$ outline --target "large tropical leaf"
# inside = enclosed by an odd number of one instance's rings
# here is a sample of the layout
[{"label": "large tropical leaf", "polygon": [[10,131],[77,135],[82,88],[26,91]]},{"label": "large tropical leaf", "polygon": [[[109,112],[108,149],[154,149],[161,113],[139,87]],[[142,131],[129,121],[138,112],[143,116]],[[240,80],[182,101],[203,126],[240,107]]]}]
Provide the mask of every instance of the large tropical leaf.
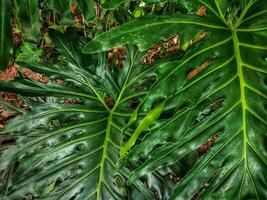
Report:
[{"label": "large tropical leaf", "polygon": [[[126,187],[126,181],[131,168],[125,166],[121,171],[116,170],[116,164],[119,159],[119,154],[123,140],[129,138],[129,133],[122,132],[135,108],[134,104],[140,101],[146,94],[151,85],[152,74],[151,69],[140,65],[141,55],[135,47],[125,47],[124,53],[127,58],[121,66],[108,64],[105,55],[100,55],[98,62],[93,56],[81,54],[81,49],[84,43],[73,30],[68,29],[64,34],[51,29],[49,34],[60,54],[58,63],[52,64],[42,61],[35,55],[33,50],[29,51],[30,46],[21,48],[16,61],[22,67],[26,67],[36,72],[42,73],[49,78],[49,83],[43,83],[27,78],[20,77],[13,82],[1,81],[0,90],[19,93],[23,96],[31,97],[27,103],[31,106],[31,110],[25,112],[7,125],[0,135],[7,136],[17,136],[16,144],[4,152],[0,160],[0,169],[6,169],[1,188],[2,195],[8,199],[17,199],[24,198],[30,195],[36,197],[48,199],[125,199],[127,194],[137,196],[141,199],[153,199],[153,194],[139,179],[130,188]],[[164,181],[159,175],[151,175],[148,179],[157,180],[158,184],[165,185],[169,180]],[[168,185],[156,187],[165,195],[172,190]]]},{"label": "large tropical leaf", "polygon": [[11,8],[11,4],[9,1],[1,0],[0,3],[0,22],[1,26],[0,37],[0,71],[4,70],[7,66],[9,62],[10,56],[11,58],[13,48],[12,43],[12,38],[11,19],[11,14],[10,12]]},{"label": "large tropical leaf", "polygon": [[200,9],[203,5],[206,9],[206,15],[202,16],[178,14],[174,16],[150,16],[132,21],[98,36],[90,43],[85,46],[84,52],[91,53],[107,50],[116,46],[129,43],[137,45],[141,51],[145,50],[161,40],[166,39],[175,34],[179,35],[182,48],[187,45],[186,41],[193,42],[196,36],[200,36],[203,40],[187,53],[181,61],[169,62],[162,65],[157,71],[157,81],[140,108],[141,111],[151,110],[151,105],[160,98],[169,97],[165,114],[170,117],[155,130],[151,130],[144,140],[131,151],[125,159],[129,161],[133,161],[146,159],[144,163],[133,172],[130,178],[130,182],[163,166],[177,161],[198,148],[211,137],[217,138],[216,142],[208,154],[202,157],[180,182],[172,194],[171,199],[190,199],[194,196],[200,199],[265,199],[267,195],[267,180],[265,175],[267,171],[266,133],[267,127],[267,112],[266,108],[267,98],[266,76],[267,70],[267,48],[266,44],[267,34],[267,11],[266,2],[262,0],[226,1],[216,0],[204,1],[190,1]]},{"label": "large tropical leaf", "polygon": [[[175,0],[176,5],[163,15],[150,15],[132,20],[95,37],[90,43],[86,44],[80,34],[69,28],[63,33],[50,29],[49,35],[59,56],[46,62],[40,59],[41,52],[34,45],[26,43],[19,49],[16,59],[21,76],[14,81],[0,81],[0,91],[16,92],[26,99],[30,109],[18,112],[19,116],[10,122],[0,134],[5,137],[16,137],[16,144],[4,151],[0,158],[1,183],[0,188],[0,197],[4,199],[21,199],[25,198],[50,199],[190,199],[267,199],[267,153],[266,148],[267,112],[266,108],[267,78],[267,48],[265,42],[267,38],[267,3],[263,0]],[[53,11],[60,9],[59,14],[64,15],[70,1],[65,1],[62,5],[46,0]],[[126,1],[100,1],[103,7],[114,9]],[[24,74],[25,68],[38,72],[44,81],[40,82],[34,74]],[[77,1],[80,10],[88,14],[84,1]],[[210,149],[206,154],[200,151],[207,143]],[[160,2],[154,0],[144,2]]]},{"label": "large tropical leaf", "polygon": [[22,33],[23,39],[27,41],[36,42],[38,42],[40,35],[41,23],[41,19],[40,12],[37,0],[29,0],[23,1],[17,0],[13,0],[13,4],[14,6],[16,23]]}]

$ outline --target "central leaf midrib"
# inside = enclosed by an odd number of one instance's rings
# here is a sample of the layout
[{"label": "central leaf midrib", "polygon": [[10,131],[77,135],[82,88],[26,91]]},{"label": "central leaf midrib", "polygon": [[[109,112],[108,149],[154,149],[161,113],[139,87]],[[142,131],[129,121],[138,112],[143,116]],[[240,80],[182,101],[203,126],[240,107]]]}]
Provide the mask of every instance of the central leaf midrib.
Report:
[{"label": "central leaf midrib", "polygon": [[245,89],[245,83],[242,65],[242,60],[239,47],[239,42],[236,30],[233,30],[232,33],[233,39],[233,43],[236,60],[237,68],[237,73],[239,77],[240,87],[240,97],[242,108],[242,124],[243,136],[244,140],[243,145],[244,161],[245,167],[247,170],[247,145],[248,139],[247,135],[246,118],[246,112],[247,106],[246,102]]},{"label": "central leaf midrib", "polygon": [[130,64],[125,80],[123,84],[120,92],[117,99],[115,104],[113,108],[107,111],[109,112],[107,125],[106,128],[106,133],[103,145],[102,157],[100,163],[100,170],[99,177],[96,190],[96,196],[97,200],[101,199],[100,198],[100,196],[102,184],[104,184],[104,178],[105,162],[107,158],[108,145],[110,137],[111,131],[111,127],[113,124],[113,115],[116,115],[116,112],[117,108],[121,101],[121,99],[127,87],[126,86],[128,82],[133,66],[138,54],[138,52],[137,52],[133,55],[132,60],[132,61]]},{"label": "central leaf midrib", "polygon": [[104,171],[105,167],[105,162],[107,153],[109,137],[110,137],[110,132],[113,118],[113,114],[114,113],[110,112],[108,118],[107,126],[106,127],[106,134],[103,145],[103,152],[102,157],[100,163],[100,170],[98,182],[96,192],[97,190],[96,198],[97,196],[97,200],[100,200],[100,196],[101,188],[103,180]]}]

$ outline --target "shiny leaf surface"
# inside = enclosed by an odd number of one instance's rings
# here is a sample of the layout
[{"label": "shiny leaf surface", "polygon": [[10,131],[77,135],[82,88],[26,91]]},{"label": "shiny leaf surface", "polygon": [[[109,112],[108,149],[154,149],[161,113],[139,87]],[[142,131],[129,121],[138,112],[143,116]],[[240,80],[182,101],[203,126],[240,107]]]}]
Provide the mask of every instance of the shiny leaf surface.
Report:
[{"label": "shiny leaf surface", "polygon": [[0,22],[1,26],[0,33],[0,71],[4,70],[7,66],[9,62],[10,56],[11,58],[13,48],[12,43],[12,38],[11,19],[11,14],[10,12],[11,8],[11,4],[9,1],[1,0],[0,3]]},{"label": "shiny leaf surface", "polygon": [[[90,199],[124,199],[128,190],[141,191],[140,198],[149,199],[153,198],[153,194],[138,180],[133,187],[126,187],[126,178],[129,173],[127,167],[118,172],[116,166],[123,139],[130,136],[122,134],[122,130],[134,110],[131,106],[131,101],[144,97],[150,87],[145,87],[138,92],[135,88],[140,82],[152,76],[151,70],[141,66],[140,61],[141,54],[133,47],[125,47],[125,53],[127,57],[121,69],[110,68],[105,65],[96,67],[92,56],[82,54],[81,49],[83,42],[73,30],[69,29],[64,34],[50,29],[50,36],[60,53],[58,63],[52,64],[45,62],[34,56],[35,52],[28,46],[23,47],[16,61],[21,66],[26,66],[32,70],[46,75],[49,79],[49,83],[43,83],[27,78],[20,77],[11,82],[1,81],[0,90],[5,91],[12,91],[32,98],[29,102],[31,109],[10,122],[1,134],[18,136],[16,144],[4,152],[0,160],[0,168],[4,169],[10,166],[18,165],[11,178],[2,183],[5,198],[16,199],[24,197],[28,194],[38,194],[41,198],[54,199],[67,199],[71,198]],[[47,100],[41,102],[32,97],[42,97]],[[109,87],[113,88],[113,94],[107,93]],[[53,101],[49,101],[48,97],[54,97]],[[24,59],[31,56],[32,59]],[[71,35],[72,40],[68,40]],[[134,89],[136,92],[132,95]]]},{"label": "shiny leaf surface", "polygon": [[[86,44],[81,33],[69,28],[63,33],[50,28],[48,34],[59,56],[52,61],[43,61],[34,45],[25,44],[21,47],[16,59],[20,71],[26,67],[47,77],[47,83],[42,83],[29,76],[22,75],[14,81],[0,81],[0,90],[18,93],[28,100],[30,108],[11,121],[0,134],[4,136],[16,136],[16,144],[3,152],[0,158],[0,169],[3,170],[2,182],[0,186],[1,198],[18,199],[35,197],[41,199],[160,199],[258,199],[265,199],[267,195],[267,153],[266,149],[267,111],[267,46],[267,6],[265,0],[182,0],[172,8],[165,7],[164,15],[157,13],[133,19],[129,16],[128,22],[102,33]],[[109,9],[117,8],[121,1],[110,1]]]},{"label": "shiny leaf surface", "polygon": [[215,143],[208,154],[200,158],[194,167],[186,175],[176,187],[170,199],[190,199],[197,195],[199,199],[264,199],[267,195],[266,185],[267,157],[265,145],[267,124],[266,95],[267,63],[265,59],[267,54],[266,40],[267,36],[266,5],[264,1],[203,1],[199,1],[207,10],[207,14],[203,16],[185,15],[181,14],[174,16],[150,16],[134,20],[97,37],[90,43],[85,46],[84,52],[93,53],[129,43],[136,44],[142,52],[161,40],[165,40],[175,34],[180,36],[180,43],[182,47],[194,42],[194,37],[201,33],[202,40],[187,53],[181,61],[169,62],[161,66],[157,71],[157,81],[143,103],[141,110],[146,111],[151,109],[151,105],[157,100],[166,96],[171,97],[167,104],[170,117],[156,129],[152,129],[149,134],[128,156],[129,162],[147,158],[143,164],[134,170],[130,178],[131,182],[163,166],[176,162],[197,149],[206,141],[213,136],[218,135]]},{"label": "shiny leaf surface", "polygon": [[21,30],[23,39],[28,42],[33,42],[37,43],[41,34],[40,35],[41,23],[41,19],[40,12],[38,4],[38,1],[34,0],[29,0],[23,1],[17,0],[13,0],[14,9],[16,21],[16,23],[20,30]]}]

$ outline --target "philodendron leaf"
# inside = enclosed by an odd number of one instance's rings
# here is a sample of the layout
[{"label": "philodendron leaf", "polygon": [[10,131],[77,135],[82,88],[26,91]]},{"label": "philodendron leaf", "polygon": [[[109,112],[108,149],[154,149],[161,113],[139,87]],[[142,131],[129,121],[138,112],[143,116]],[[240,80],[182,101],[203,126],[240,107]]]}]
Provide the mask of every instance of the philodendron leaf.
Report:
[{"label": "philodendron leaf", "polygon": [[33,42],[37,43],[39,41],[41,25],[41,19],[40,12],[37,0],[29,0],[23,1],[17,0],[13,0],[13,4],[14,6],[16,23],[19,28],[22,32],[23,39],[28,42]]},{"label": "philodendron leaf", "polygon": [[[36,196],[42,199],[112,199],[116,200],[125,199],[128,194],[139,192],[140,199],[153,199],[153,194],[141,181],[137,181],[131,186],[127,187],[127,179],[130,169],[124,167],[120,171],[115,167],[119,159],[123,141],[132,135],[122,132],[135,108],[131,106],[133,101],[141,102],[151,86],[149,79],[155,75],[151,71],[159,65],[155,65],[152,69],[144,67],[140,63],[142,55],[135,47],[124,47],[125,60],[121,66],[111,65],[107,66],[105,59],[101,62],[105,66],[95,65],[94,57],[90,55],[81,55],[82,40],[78,40],[75,34],[70,28],[65,34],[51,29],[50,36],[60,54],[58,63],[52,63],[45,62],[35,56],[34,47],[29,45],[25,48],[21,48],[18,54],[16,62],[22,67],[26,67],[47,77],[48,82],[41,83],[27,76],[22,76],[13,81],[1,81],[0,90],[18,93],[25,97],[31,96],[28,102],[31,109],[22,114],[10,122],[0,134],[4,136],[17,136],[16,144],[6,150],[0,158],[0,171],[16,165],[15,171],[4,170],[4,177],[10,177],[2,181],[1,188],[1,196],[10,199],[20,199],[29,195]],[[156,185],[164,183],[159,176],[153,175],[147,178],[158,180]],[[114,91],[111,95],[102,89],[109,85]],[[162,188],[164,193],[170,193],[170,186]],[[72,40],[67,40],[67,36],[76,39],[76,43]],[[43,97],[41,101],[33,97]],[[53,101],[48,101],[49,97],[53,97]],[[32,59],[26,59],[32,55]]]},{"label": "philodendron leaf", "polygon": [[266,44],[267,36],[267,3],[263,0],[223,1],[215,0],[204,1],[191,1],[202,4],[206,10],[202,16],[185,15],[181,14],[174,16],[150,16],[131,21],[119,27],[104,33],[85,46],[84,52],[94,53],[130,43],[138,46],[141,51],[145,50],[155,43],[168,38],[173,35],[179,35],[181,46],[189,44],[193,41],[194,35],[200,34],[201,40],[188,51],[181,61],[168,62],[157,69],[157,81],[153,86],[143,103],[140,110],[146,111],[151,109],[151,105],[156,101],[166,96],[170,98],[166,108],[172,113],[165,113],[167,117],[164,123],[155,130],[153,129],[127,156],[129,161],[146,160],[143,164],[133,171],[129,181],[132,182],[143,176],[164,166],[176,162],[197,149],[206,141],[212,138],[217,138],[215,143],[208,154],[199,159],[195,166],[191,169],[176,187],[170,199],[190,199],[194,197],[202,199],[265,199],[267,195],[267,180],[265,175],[267,171],[267,153],[266,149],[267,111],[266,107],[267,99],[267,75],[267,48]]},{"label": "philodendron leaf", "polygon": [[[108,50],[120,45],[125,44],[136,44],[139,48],[140,51],[144,51],[153,45],[161,40],[165,40],[179,32],[182,42],[188,41],[197,34],[195,27],[197,27],[199,32],[210,29],[214,28],[214,30],[227,30],[227,28],[223,26],[221,22],[213,20],[205,21],[201,18],[197,16],[190,16],[178,14],[174,16],[158,16],[158,17],[150,15],[139,19],[135,19],[119,27],[115,28],[111,31],[105,33],[98,36],[91,42],[86,45],[83,50],[84,53],[95,53]],[[160,31],[160,35],[158,34]]]},{"label": "philodendron leaf", "polygon": [[12,38],[11,18],[11,14],[10,12],[11,8],[11,4],[9,1],[1,0],[0,3],[0,22],[1,26],[0,37],[0,71],[4,70],[7,66],[11,57],[13,48],[12,43],[13,43]]},{"label": "philodendron leaf", "polygon": [[[57,52],[51,60],[44,61],[34,45],[23,44],[16,58],[20,75],[15,81],[0,81],[0,91],[15,92],[28,101],[28,110],[23,110],[1,130],[0,136],[16,137],[16,143],[2,153],[0,159],[1,180],[0,189],[0,198],[13,200],[29,198],[60,200],[79,199],[85,200],[164,199],[201,199],[205,200],[222,199],[267,199],[267,153],[266,149],[267,131],[267,60],[267,5],[265,0],[183,0],[174,5],[167,3],[162,10],[165,15],[150,15],[133,20],[126,17],[126,23],[109,30],[97,36],[83,48],[84,55],[81,49],[85,43],[84,33],[79,29],[67,29],[61,32],[51,29],[49,33],[53,50]],[[89,27],[85,23],[84,30],[94,31],[95,26]],[[113,11],[108,11],[103,19],[107,19]],[[35,72],[23,73],[25,67]],[[38,81],[40,76],[47,81]]]}]

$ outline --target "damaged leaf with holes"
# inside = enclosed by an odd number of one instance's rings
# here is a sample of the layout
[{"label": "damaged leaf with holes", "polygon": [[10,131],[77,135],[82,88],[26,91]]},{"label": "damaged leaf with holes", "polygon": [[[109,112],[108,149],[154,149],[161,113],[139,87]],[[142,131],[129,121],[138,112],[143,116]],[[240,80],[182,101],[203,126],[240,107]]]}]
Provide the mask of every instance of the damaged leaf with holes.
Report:
[{"label": "damaged leaf with holes", "polygon": [[[132,136],[129,132],[122,133],[136,107],[133,106],[133,101],[141,102],[151,87],[151,82],[145,82],[155,76],[149,68],[142,66],[141,61],[144,54],[138,51],[136,47],[127,45],[111,52],[99,55],[99,60],[95,60],[95,56],[81,53],[84,40],[70,27],[63,33],[50,28],[49,35],[60,55],[55,63],[46,62],[35,56],[34,47],[29,45],[18,52],[16,62],[19,67],[19,77],[12,81],[1,81],[0,91],[15,92],[24,97],[30,106],[28,110],[19,113],[17,117],[9,122],[1,133],[2,137],[16,137],[16,144],[4,151],[0,159],[0,170],[11,168],[15,170],[4,172],[1,188],[2,195],[9,199],[25,198],[29,195],[36,197],[52,199],[123,199],[138,192],[140,197],[152,199],[154,195],[153,191],[146,187],[142,181],[136,181],[133,186],[127,186],[127,179],[134,165],[117,169],[117,164],[120,158],[120,151],[124,142]],[[162,176],[159,172],[155,172],[147,180],[158,180],[159,188],[165,188],[166,192],[170,193],[172,188],[162,185],[171,181]],[[8,176],[9,172],[13,174],[11,180]],[[141,81],[143,86],[136,90]],[[111,53],[115,56],[107,55]],[[33,59],[24,59],[29,57]]]},{"label": "damaged leaf with holes", "polygon": [[[72,200],[76,199],[87,200],[125,199],[140,200],[168,199],[173,200],[194,199],[212,200],[253,199],[261,200],[267,198],[267,151],[266,147],[267,133],[267,43],[267,5],[265,0],[197,0],[145,1],[141,4],[136,1],[106,1],[93,2],[96,13],[94,23],[110,17],[114,17],[116,27],[110,28],[106,26],[100,34],[97,24],[87,26],[86,4],[81,1],[67,1],[60,7],[53,1],[47,1],[44,8],[53,10],[52,15],[56,18],[49,22],[46,32],[55,51],[49,60],[39,54],[36,46],[25,43],[17,53],[15,60],[18,70],[11,80],[0,80],[0,91],[16,93],[27,105],[27,109],[15,108],[13,103],[0,99],[0,113],[6,118],[9,110],[12,119],[1,128],[0,137],[6,139],[5,147],[0,158],[1,181],[0,188],[0,197],[4,199],[33,199]],[[137,18],[131,12],[140,7],[146,11],[144,15]],[[96,36],[91,39],[85,35],[91,32]],[[64,13],[68,13],[68,19],[64,17]]]},{"label": "damaged leaf with holes", "polygon": [[[175,16],[148,16],[132,21],[98,36],[90,43],[85,46],[84,51],[88,53],[106,50],[128,43],[136,44],[142,52],[148,49],[148,53],[145,58],[148,64],[156,61],[150,55],[161,55],[160,51],[162,47],[152,45],[176,35],[180,38],[179,45],[182,50],[190,48],[180,61],[169,61],[156,68],[157,80],[142,103],[138,108],[138,112],[148,112],[153,104],[163,98],[168,97],[168,101],[155,128],[151,129],[143,138],[142,142],[136,145],[123,160],[123,163],[132,163],[140,161],[142,163],[130,174],[129,183],[132,183],[150,173],[172,164],[186,157],[192,152],[198,151],[197,161],[193,168],[188,172],[184,176],[171,194],[170,199],[265,199],[267,195],[267,186],[266,182],[267,164],[266,142],[267,114],[266,106],[267,100],[266,70],[267,66],[266,58],[267,52],[266,40],[267,36],[267,11],[266,3],[262,0],[222,1],[187,1],[198,6],[197,15],[176,14]],[[209,145],[209,151],[203,149]],[[154,54],[150,54],[153,49]]]}]

